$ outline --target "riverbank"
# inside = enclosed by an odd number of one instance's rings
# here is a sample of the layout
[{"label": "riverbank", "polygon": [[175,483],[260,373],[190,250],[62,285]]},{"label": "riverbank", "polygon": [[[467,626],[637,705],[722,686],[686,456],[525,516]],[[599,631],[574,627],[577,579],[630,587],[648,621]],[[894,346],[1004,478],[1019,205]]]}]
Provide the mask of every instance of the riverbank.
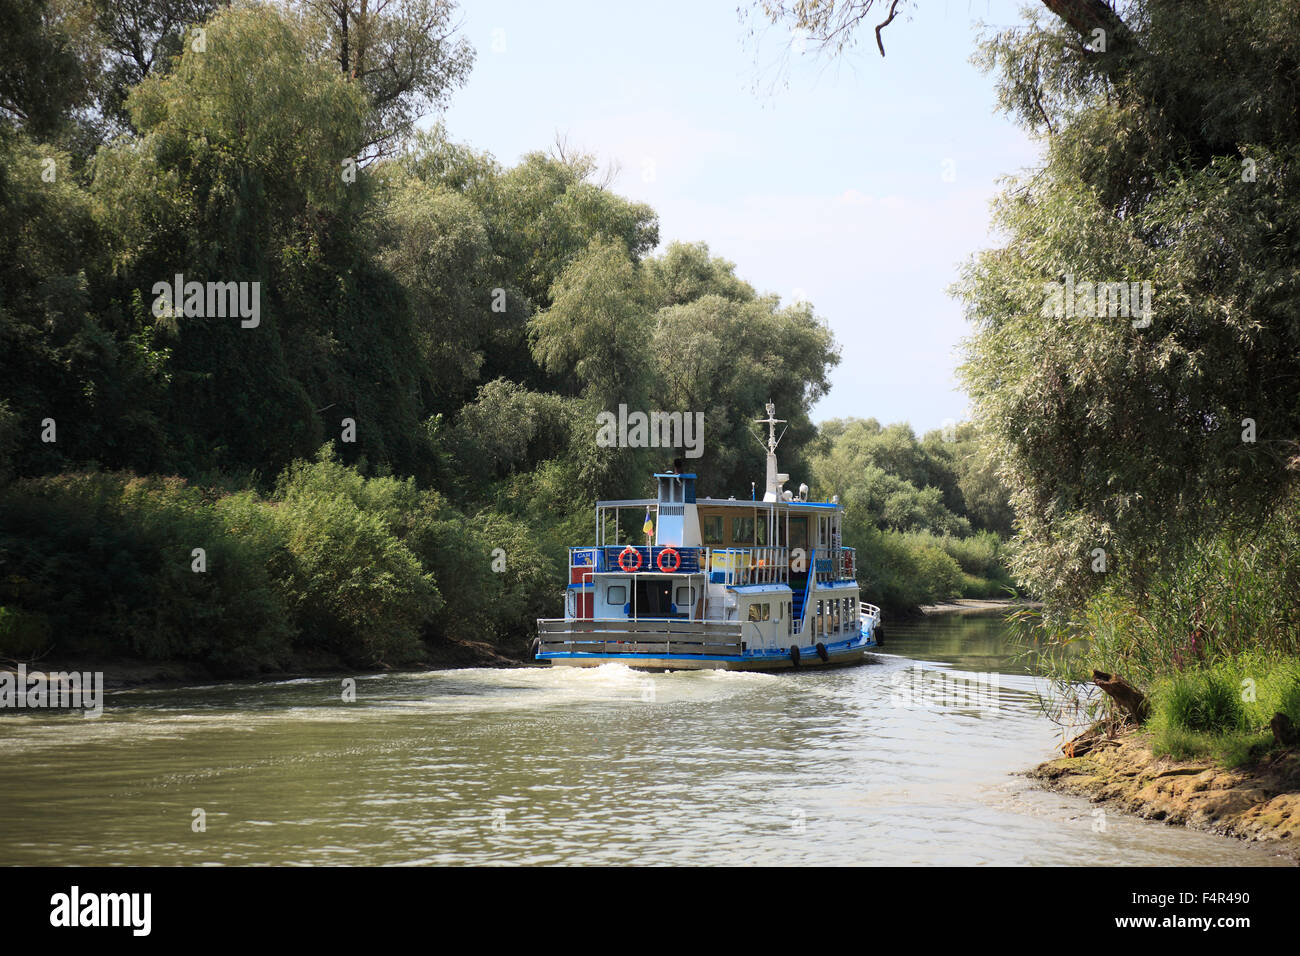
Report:
[{"label": "riverbank", "polygon": [[1254,763],[1230,770],[1204,759],[1182,760],[1154,754],[1149,733],[1135,731],[1099,741],[1086,755],[1049,760],[1026,774],[1048,790],[1084,797],[1094,802],[1146,818],[1264,844],[1300,864],[1300,750],[1294,748],[1271,754]]},{"label": "riverbank", "polygon": [[[361,676],[382,673],[415,673],[431,670],[492,667],[520,667],[528,662],[502,654],[486,642],[449,640],[427,648],[420,661],[390,669],[355,667],[330,654],[301,655],[285,668],[252,675],[233,675],[196,662],[75,659],[51,659],[25,662],[28,673],[90,672],[103,674],[105,690],[119,690],[149,686],[178,686],[235,680],[272,681],[335,676]],[[0,672],[16,673],[17,662],[0,661]]]},{"label": "riverbank", "polygon": [[983,612],[1024,607],[1036,607],[1041,605],[1035,602],[1013,599],[958,599],[920,607],[917,612],[920,616],[943,613],[966,613]]}]

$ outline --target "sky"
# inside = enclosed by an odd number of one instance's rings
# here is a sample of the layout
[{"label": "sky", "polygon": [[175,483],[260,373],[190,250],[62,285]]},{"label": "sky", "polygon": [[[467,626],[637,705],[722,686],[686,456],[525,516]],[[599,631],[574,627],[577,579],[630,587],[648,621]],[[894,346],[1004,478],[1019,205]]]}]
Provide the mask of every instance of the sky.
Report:
[{"label": "sky", "polygon": [[997,110],[993,79],[971,64],[981,21],[996,27],[1022,23],[1021,4],[1002,0],[922,0],[907,20],[901,16],[884,31],[886,58],[879,57],[870,25],[854,51],[834,60],[818,55],[786,30],[737,14],[737,0],[630,2],[466,0],[460,6],[461,31],[478,52],[472,73],[442,117],[450,136],[512,165],[526,152],[548,149],[558,137],[620,170],[611,188],[658,211],[661,241],[703,241],[760,291],[808,301],[829,324],[843,352],[829,392],[813,409],[814,421],[850,416],[909,422],[919,433],[966,418],[967,401],[955,376],[960,341],[969,333],[960,303],[947,293],[963,261],[997,241],[989,229],[989,205],[999,178],[1038,165],[1039,147]]}]

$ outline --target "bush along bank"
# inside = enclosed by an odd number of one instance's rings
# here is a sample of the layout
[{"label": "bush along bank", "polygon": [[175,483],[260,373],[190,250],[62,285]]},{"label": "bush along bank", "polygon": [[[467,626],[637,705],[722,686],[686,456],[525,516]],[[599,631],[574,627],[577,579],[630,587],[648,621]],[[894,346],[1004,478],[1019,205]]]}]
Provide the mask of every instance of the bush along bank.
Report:
[{"label": "bush along bank", "polygon": [[142,477],[121,473],[81,473],[15,481],[0,490],[0,658],[15,660],[91,660],[189,663],[215,674],[233,676],[335,666],[385,668],[435,661],[471,663],[524,657],[531,621],[548,601],[555,572],[544,546],[517,521],[501,514],[465,515],[411,480],[367,476],[335,460],[328,445],[315,462],[294,462],[279,478],[272,493],[199,487],[177,478]]}]

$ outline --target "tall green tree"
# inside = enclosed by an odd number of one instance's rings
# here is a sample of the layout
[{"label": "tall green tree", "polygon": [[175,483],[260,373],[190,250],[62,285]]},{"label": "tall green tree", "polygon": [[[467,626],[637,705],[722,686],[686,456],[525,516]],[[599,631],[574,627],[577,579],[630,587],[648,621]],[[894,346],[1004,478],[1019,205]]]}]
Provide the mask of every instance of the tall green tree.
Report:
[{"label": "tall green tree", "polygon": [[[1296,479],[1292,465],[1300,445],[1300,293],[1293,253],[1300,245],[1300,204],[1293,199],[1300,143],[1299,102],[1292,78],[1300,53],[1296,3],[1212,3],[1191,18],[1181,4],[1148,0],[1127,6],[1125,41],[1106,55],[1079,48],[1073,28],[1035,18],[1028,29],[994,33],[981,48],[984,62],[998,71],[1001,102],[1044,141],[1044,166],[1010,185],[994,213],[1009,241],[973,260],[959,289],[975,327],[964,375],[978,415],[1011,486],[1022,535],[1020,573],[1043,594],[1072,604],[1106,580],[1095,571],[1095,548],[1122,555],[1137,586],[1181,555],[1180,544],[1224,525],[1257,526]],[[1095,283],[1147,283],[1152,296],[1150,313],[1097,298]]]},{"label": "tall green tree", "polygon": [[468,41],[458,35],[454,4],[445,0],[298,0],[292,5],[302,10],[313,29],[316,49],[333,62],[342,76],[363,88],[369,104],[364,145],[367,159],[394,152],[421,116],[444,105],[450,94],[466,81],[475,55]]}]

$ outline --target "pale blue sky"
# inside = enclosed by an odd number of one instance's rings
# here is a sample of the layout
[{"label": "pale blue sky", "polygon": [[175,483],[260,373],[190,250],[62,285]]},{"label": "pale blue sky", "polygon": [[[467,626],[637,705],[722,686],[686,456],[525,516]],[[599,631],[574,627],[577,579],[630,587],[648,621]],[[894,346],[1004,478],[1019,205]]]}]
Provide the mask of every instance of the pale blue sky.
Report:
[{"label": "pale blue sky", "polygon": [[830,394],[814,409],[815,420],[852,415],[911,423],[920,432],[963,417],[967,403],[954,378],[957,342],[968,333],[959,304],[945,293],[965,257],[989,244],[988,205],[998,177],[1037,163],[1038,147],[994,109],[993,81],[970,64],[978,20],[1001,25],[1021,22],[1020,4],[998,0],[924,0],[908,22],[900,18],[885,31],[886,59],[879,58],[869,28],[857,51],[834,62],[791,54],[782,83],[773,69],[790,43],[789,33],[770,27],[754,41],[736,11],[737,0],[668,0],[654,3],[470,0],[462,4],[463,31],[479,53],[472,75],[444,116],[450,135],[511,164],[528,151],[548,148],[556,136],[621,168],[614,190],[650,204],[659,212],[661,241],[704,241],[759,290],[806,299],[827,319],[844,351]]}]

